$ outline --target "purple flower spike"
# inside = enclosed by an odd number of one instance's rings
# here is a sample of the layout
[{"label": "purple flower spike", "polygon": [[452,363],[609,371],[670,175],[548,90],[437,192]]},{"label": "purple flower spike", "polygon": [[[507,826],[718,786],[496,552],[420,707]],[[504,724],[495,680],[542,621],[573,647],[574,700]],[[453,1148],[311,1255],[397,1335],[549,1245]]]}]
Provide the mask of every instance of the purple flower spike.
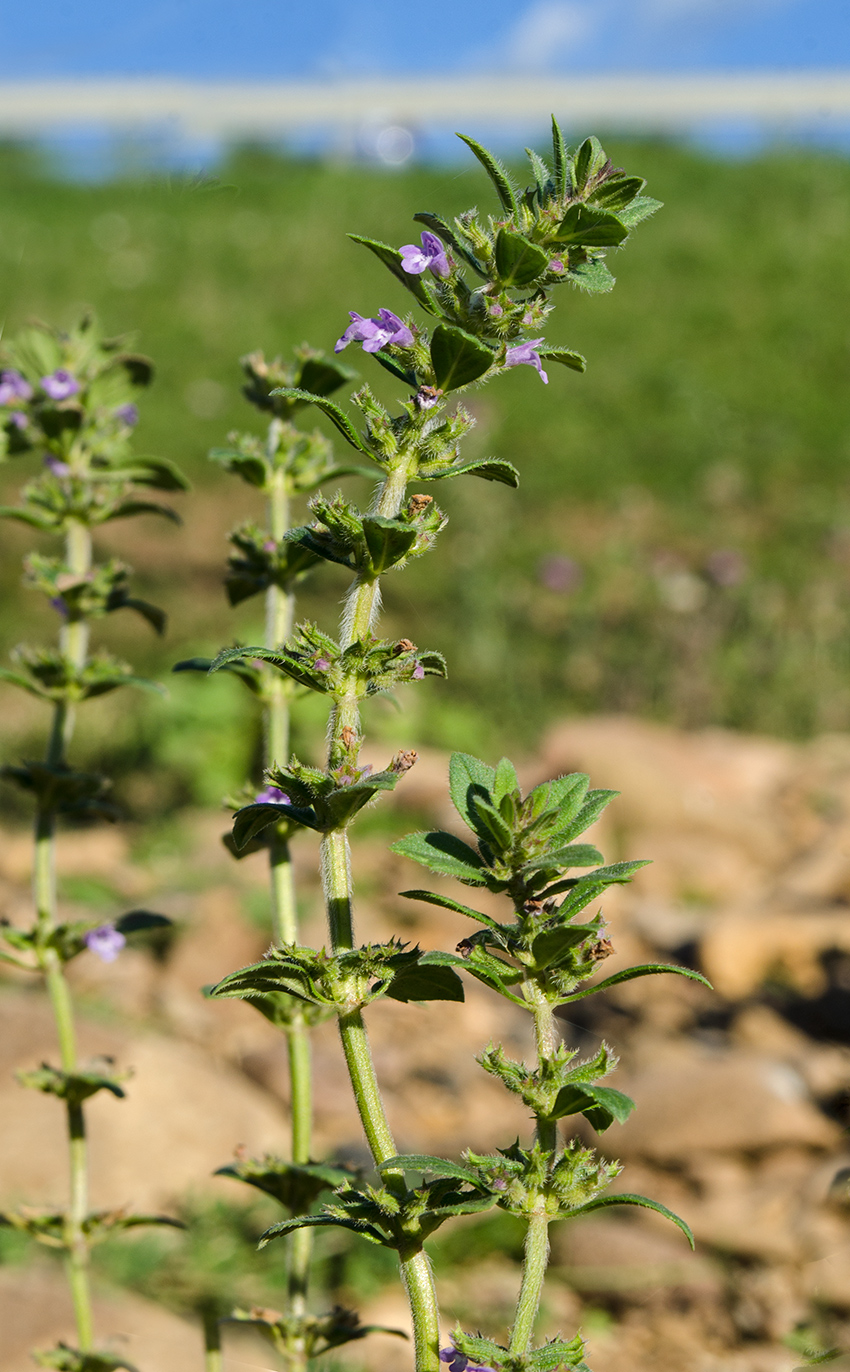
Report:
[{"label": "purple flower spike", "polygon": [[491,1368],[470,1363],[468,1357],[453,1347],[448,1347],[441,1350],[439,1354],[440,1361],[448,1364],[449,1372],[494,1372]]},{"label": "purple flower spike", "polygon": [[335,345],[334,352],[340,352],[352,341],[361,342],[365,352],[375,353],[389,344],[405,347],[411,346],[415,340],[409,328],[391,311],[381,308],[377,317],[366,318],[353,311],[350,312],[351,323]]},{"label": "purple flower spike", "polygon": [[125,936],[110,924],[105,924],[87,932],[84,938],[85,945],[104,962],[109,963],[114,962],[126,944]]},{"label": "purple flower spike", "polygon": [[116,408],[113,416],[129,427],[133,427],[138,423],[139,415],[138,409],[136,405],[132,403],[126,403]]},{"label": "purple flower spike", "polygon": [[263,788],[255,797],[255,803],[262,804],[275,804],[286,805],[290,804],[290,798],[280,788],[270,785]]},{"label": "purple flower spike", "polygon": [[534,348],[544,340],[540,338],[525,342],[507,350],[505,362],[506,368],[524,364],[535,366],[543,382],[548,384],[548,374],[543,370],[540,355]]},{"label": "purple flower spike", "polygon": [[22,375],[15,370],[10,369],[0,372],[0,406],[8,405],[14,400],[28,401],[33,395],[32,388]]},{"label": "purple flower spike", "polygon": [[420,274],[429,268],[436,277],[445,278],[450,274],[450,268],[445,249],[440,239],[434,234],[426,230],[421,233],[421,246],[407,244],[400,249],[402,259],[401,266],[407,274]]},{"label": "purple flower spike", "polygon": [[73,375],[65,369],[60,368],[53,373],[41,379],[41,386],[47,396],[52,400],[59,401],[66,399],[78,393],[80,389],[80,385]]},{"label": "purple flower spike", "polygon": [[43,463],[44,467],[56,477],[65,477],[69,475],[71,470],[69,465],[53,455],[49,454],[45,456]]}]

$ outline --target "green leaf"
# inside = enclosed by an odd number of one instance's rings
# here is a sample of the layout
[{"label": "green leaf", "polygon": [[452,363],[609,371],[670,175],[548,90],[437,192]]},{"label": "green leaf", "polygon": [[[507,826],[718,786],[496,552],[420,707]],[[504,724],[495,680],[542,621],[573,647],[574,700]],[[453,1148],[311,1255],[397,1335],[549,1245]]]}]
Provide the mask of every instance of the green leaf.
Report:
[{"label": "green leaf", "polygon": [[595,137],[591,136],[583,142],[575,155],[573,169],[575,188],[579,193],[583,192],[590,178],[603,167],[607,159],[601,144]]},{"label": "green leaf", "polygon": [[382,1172],[400,1170],[406,1171],[427,1172],[438,1178],[447,1178],[460,1180],[475,1185],[479,1184],[478,1174],[470,1167],[431,1155],[412,1154],[395,1156],[377,1164],[377,1171]]},{"label": "green leaf", "polygon": [[475,826],[470,808],[470,797],[474,794],[491,801],[496,785],[496,770],[473,756],[460,752],[456,752],[451,755],[449,766],[449,787],[452,804],[471,829]]},{"label": "green leaf", "polygon": [[553,868],[588,867],[602,862],[602,854],[590,844],[576,844],[546,852],[524,864],[522,869],[524,873]]},{"label": "green leaf", "polygon": [[519,784],[515,768],[507,757],[502,757],[495,768],[492,796],[494,804],[498,805],[506,795],[519,791]]},{"label": "green leaf", "polygon": [[369,553],[373,572],[378,576],[405,558],[417,540],[417,529],[401,520],[375,515],[363,516],[362,529]]},{"label": "green leaf", "polygon": [[49,695],[41,689],[35,681],[10,669],[0,668],[0,681],[4,681],[17,686],[30,694],[42,699],[50,699]]},{"label": "green leaf", "polygon": [[559,1372],[566,1367],[584,1368],[583,1360],[585,1345],[581,1335],[577,1335],[574,1339],[568,1342],[556,1339],[532,1351],[527,1355],[529,1367],[533,1372]]},{"label": "green leaf", "polygon": [[371,355],[376,362],[404,384],[415,388],[418,383],[415,371],[404,367],[396,360],[380,350]]},{"label": "green leaf", "polygon": [[154,928],[173,927],[173,921],[163,915],[140,909],[128,912],[115,921],[115,929],[124,934],[130,934]]},{"label": "green leaf", "polygon": [[401,896],[431,904],[465,915],[500,933],[502,932],[502,926],[493,918],[440,894],[424,890],[415,889],[399,892]]},{"label": "green leaf", "polygon": [[436,303],[430,285],[421,275],[408,273],[402,267],[402,255],[398,250],[377,240],[353,233],[347,235],[352,241],[367,247],[416,298],[427,311],[433,314],[437,313]]},{"label": "green leaf", "polygon": [[569,924],[558,928],[544,931],[535,938],[532,944],[532,952],[537,966],[542,969],[558,966],[573,948],[591,936],[599,934],[598,926],[592,925]]},{"label": "green leaf", "polygon": [[435,328],[430,345],[431,358],[437,387],[445,391],[456,389],[470,384],[488,371],[495,361],[494,354],[487,346],[465,330],[444,324],[440,324]]},{"label": "green leaf", "polygon": [[464,842],[453,835],[441,832],[421,832],[408,835],[390,846],[392,851],[422,864],[438,874],[452,876],[469,885],[482,886],[486,884],[486,877],[483,873],[484,864],[480,856]]},{"label": "green leaf", "polygon": [[575,1218],[602,1209],[606,1209],[619,1205],[637,1206],[655,1211],[676,1224],[686,1237],[692,1251],[695,1247],[694,1235],[687,1223],[662,1204],[643,1196],[629,1193],[621,1193],[599,1197],[571,1211],[569,1218]]},{"label": "green leaf", "polygon": [[469,799],[469,807],[473,820],[473,827],[483,841],[501,853],[508,851],[513,843],[513,831],[497,809],[473,791]]},{"label": "green leaf", "polygon": [[551,116],[552,130],[553,160],[555,186],[556,194],[560,197],[564,197],[567,190],[568,158],[567,150],[561,129],[554,115]]},{"label": "green leaf", "polygon": [[208,453],[209,459],[222,466],[228,471],[238,475],[249,485],[261,489],[265,486],[269,473],[268,465],[261,457],[242,453],[236,450],[215,448]]},{"label": "green leaf", "polygon": [[628,237],[628,230],[616,215],[607,210],[599,209],[578,202],[569,208],[553,236],[559,244],[589,248],[617,247]]},{"label": "green leaf", "polygon": [[583,1114],[598,1132],[603,1132],[615,1121],[624,1123],[634,1108],[634,1102],[623,1093],[609,1087],[590,1085],[567,1085],[559,1091],[549,1118],[559,1119],[576,1114]]},{"label": "green leaf", "polygon": [[233,839],[237,848],[242,849],[266,828],[285,819],[315,830],[323,828],[312,809],[282,804],[259,803],[246,806],[235,813],[233,820]]},{"label": "green leaf", "polygon": [[668,973],[679,975],[698,982],[713,990],[711,983],[701,974],[691,969],[672,964],[659,964],[641,965],[625,969],[610,976],[592,986],[565,996],[561,1003],[566,1004],[609,989],[613,986],[643,976]]},{"label": "green leaf", "polygon": [[325,397],[345,384],[355,380],[356,373],[342,363],[323,357],[308,357],[304,362],[298,378],[299,388],[311,394]]},{"label": "green leaf", "polygon": [[586,361],[584,357],[576,352],[566,348],[541,346],[536,349],[541,359],[557,362],[575,371],[582,373],[586,371]]},{"label": "green leaf", "polygon": [[495,245],[495,259],[497,273],[505,287],[522,288],[528,286],[548,270],[549,262],[548,254],[540,247],[513,230],[502,228],[497,235]]},{"label": "green leaf", "polygon": [[540,203],[544,204],[548,199],[554,186],[552,174],[540,156],[532,149],[526,147],[525,151],[531,165],[533,175],[534,175]]},{"label": "green leaf", "polygon": [[283,387],[270,391],[271,396],[279,395],[313,404],[327,416],[351,446],[372,458],[373,454],[355,429],[350,419],[340,407],[328,399],[297,388]]},{"label": "green leaf", "polygon": [[518,208],[516,190],[506,170],[488,150],[471,138],[463,134],[456,134],[460,139],[464,141],[481,163],[493,183],[502,206],[510,214],[516,213]]},{"label": "green leaf", "polygon": [[605,293],[611,291],[615,284],[615,279],[604,261],[600,260],[594,260],[577,264],[569,269],[568,276],[579,288],[592,293]]},{"label": "green leaf", "polygon": [[519,486],[519,475],[515,467],[509,462],[498,459],[478,459],[453,463],[451,466],[421,466],[416,477],[421,480],[436,480],[469,474],[488,480],[499,482],[515,489]]},{"label": "green leaf", "polygon": [[640,196],[625,208],[617,212],[621,222],[631,229],[663,207],[663,202],[648,196]]},{"label": "green leaf", "polygon": [[258,1248],[262,1249],[275,1238],[283,1237],[300,1228],[315,1227],[338,1227],[350,1230],[375,1243],[392,1248],[392,1245],[379,1229],[363,1220],[321,1214],[319,1215],[304,1215],[280,1222],[272,1226],[262,1234],[258,1243]]},{"label": "green leaf", "polygon": [[618,212],[626,207],[639,195],[646,185],[646,181],[641,177],[615,176],[607,179],[593,191],[591,198],[593,204],[612,211]]},{"label": "green leaf", "polygon": [[449,966],[428,964],[426,955],[408,969],[403,970],[393,978],[385,993],[388,997],[403,1002],[433,1001],[437,1000],[462,1002],[464,998],[463,984],[455,971]]},{"label": "green leaf", "polygon": [[53,528],[58,521],[52,516],[44,515],[22,508],[12,507],[0,507],[0,517],[17,521],[39,529],[47,530]]},{"label": "green leaf", "polygon": [[112,509],[108,516],[107,520],[131,517],[144,514],[153,514],[164,518],[178,525],[182,525],[182,518],[175,510],[157,503],[141,500],[128,500],[120,503]]}]

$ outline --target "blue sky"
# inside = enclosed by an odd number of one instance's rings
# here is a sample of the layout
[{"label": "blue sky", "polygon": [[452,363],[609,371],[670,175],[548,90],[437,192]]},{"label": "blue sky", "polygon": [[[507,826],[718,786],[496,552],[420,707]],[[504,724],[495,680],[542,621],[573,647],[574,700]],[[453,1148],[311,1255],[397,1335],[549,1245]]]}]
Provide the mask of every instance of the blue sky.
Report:
[{"label": "blue sky", "polygon": [[687,71],[850,67],[850,3],[846,0],[487,0],[329,0],[311,4],[289,0],[256,0],[250,5],[232,0],[87,0],[42,0],[38,7],[5,6],[0,77],[25,78],[95,75],[176,76],[225,79],[326,78],[410,73],[427,74],[506,71]]}]

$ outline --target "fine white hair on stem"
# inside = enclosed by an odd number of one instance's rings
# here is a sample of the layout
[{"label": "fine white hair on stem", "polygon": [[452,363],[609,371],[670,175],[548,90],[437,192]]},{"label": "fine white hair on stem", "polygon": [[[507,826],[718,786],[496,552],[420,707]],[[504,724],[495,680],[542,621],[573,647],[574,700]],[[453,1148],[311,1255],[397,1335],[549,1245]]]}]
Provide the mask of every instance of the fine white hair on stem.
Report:
[{"label": "fine white hair on stem", "polygon": [[[353,628],[357,596],[361,583],[358,577],[345,596],[341,624],[341,639],[344,644],[350,643]],[[375,581],[369,623],[370,630],[381,607],[381,598],[380,581]]]}]

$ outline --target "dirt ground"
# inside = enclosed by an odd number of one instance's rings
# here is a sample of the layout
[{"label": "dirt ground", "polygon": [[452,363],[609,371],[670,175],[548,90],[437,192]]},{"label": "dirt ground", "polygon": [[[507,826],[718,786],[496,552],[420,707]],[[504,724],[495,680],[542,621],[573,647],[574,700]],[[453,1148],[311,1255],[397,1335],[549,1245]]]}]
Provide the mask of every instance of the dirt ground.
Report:
[{"label": "dirt ground", "polygon": [[[713,992],[674,976],[639,980],[572,1008],[561,1024],[567,1041],[588,1052],[604,1037],[622,1056],[616,1084],[638,1102],[632,1119],[595,1142],[626,1164],[617,1188],[655,1197],[687,1219],[698,1240],[693,1257],[677,1231],[649,1213],[587,1220],[554,1230],[553,1273],[540,1328],[548,1334],[584,1325],[593,1372],[789,1372],[802,1358],[787,1341],[797,1327],[822,1325],[837,1344],[850,1344],[850,1148],[846,1133],[850,1096],[850,737],[825,736],[803,746],[718,731],[687,734],[622,716],[564,722],[523,769],[527,784],[576,768],[622,793],[592,835],[608,860],[649,856],[654,862],[604,903],[617,953],[604,970],[651,959],[697,966],[713,981]],[[234,864],[221,847],[222,817],[199,813],[185,820],[183,846],[134,856],[134,836],[120,828],[62,836],[58,863],[73,896],[73,878],[98,882],[127,908],[147,906],[175,916],[181,932],[167,958],[129,950],[108,967],[85,953],[72,966],[85,1054],[110,1056],[134,1069],[124,1103],[99,1095],[90,1108],[94,1205],[165,1209],[189,1189],[238,1196],[238,1187],[209,1177],[243,1143],[251,1152],[284,1151],[288,1089],[285,1055],[276,1031],[245,1004],[204,1002],[197,989],[261,953],[264,933],[244,913],[258,904],[265,879],[262,856]],[[529,1127],[523,1112],[476,1064],[473,1055],[497,1037],[516,1055],[530,1048],[524,1016],[472,982],[464,1006],[375,1004],[368,1013],[377,1065],[400,1150],[447,1154],[505,1145]],[[66,1163],[55,1101],[18,1088],[12,1072],[55,1056],[50,1018],[41,993],[10,973],[0,985],[0,1192],[4,1202],[62,1201]],[[354,853],[362,891],[357,933],[363,941],[399,934],[429,947],[451,948],[469,931],[461,916],[404,901],[396,893],[415,883],[413,868],[372,835]],[[37,1265],[0,1267],[0,1368],[24,1372],[29,1347],[71,1333],[58,1274]],[[100,1325],[144,1372],[173,1372],[202,1366],[196,1335],[186,1323],[134,1296],[103,1294]],[[317,1154],[366,1160],[332,1024],[315,1033]],[[458,1315],[498,1337],[515,1294],[516,1268],[496,1255],[441,1282],[448,1329]],[[391,803],[446,826],[456,823],[447,801],[446,756],[428,753],[413,769]],[[28,920],[29,837],[15,831],[0,842],[0,912],[14,923]],[[307,836],[297,848],[307,938],[321,943],[313,841]],[[378,1336],[353,1351],[349,1362],[384,1372],[409,1366],[409,1352]],[[395,1288],[386,1288],[362,1312],[371,1321],[404,1326],[405,1310]],[[227,1344],[227,1368],[271,1366],[271,1352],[236,1339]]]}]

